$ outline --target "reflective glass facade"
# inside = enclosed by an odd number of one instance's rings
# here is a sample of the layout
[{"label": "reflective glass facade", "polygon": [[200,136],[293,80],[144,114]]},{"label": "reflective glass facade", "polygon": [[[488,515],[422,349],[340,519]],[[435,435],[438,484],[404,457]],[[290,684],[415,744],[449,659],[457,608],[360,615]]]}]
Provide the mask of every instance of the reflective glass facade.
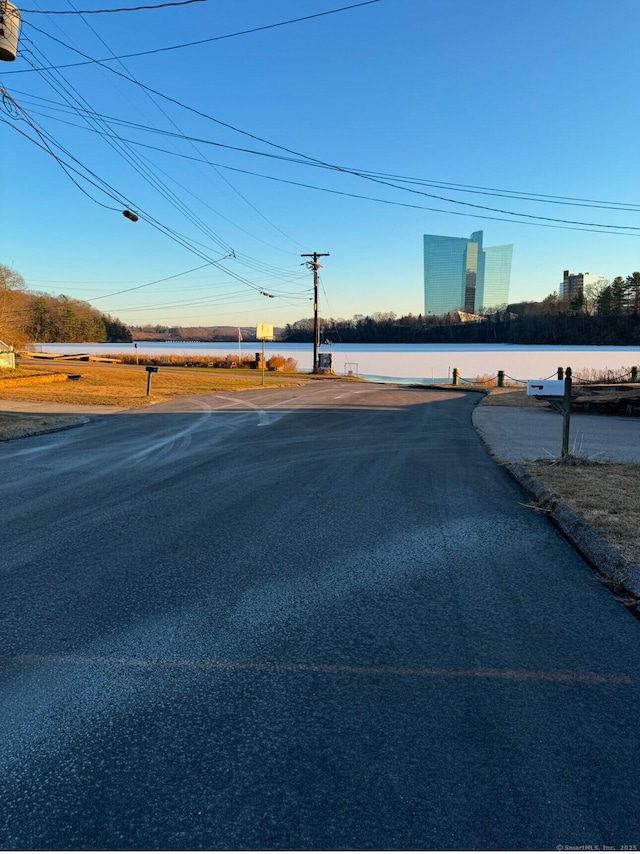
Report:
[{"label": "reflective glass facade", "polygon": [[424,268],[425,314],[440,315],[455,311],[476,313],[481,309],[508,301],[513,245],[483,248],[483,231],[476,231],[468,238],[461,238],[436,235],[424,235]]},{"label": "reflective glass facade", "polygon": [[507,303],[509,299],[509,292],[513,246],[513,244],[494,247],[488,247],[484,250],[485,260],[485,268],[482,291],[477,291],[477,309],[493,307]]}]

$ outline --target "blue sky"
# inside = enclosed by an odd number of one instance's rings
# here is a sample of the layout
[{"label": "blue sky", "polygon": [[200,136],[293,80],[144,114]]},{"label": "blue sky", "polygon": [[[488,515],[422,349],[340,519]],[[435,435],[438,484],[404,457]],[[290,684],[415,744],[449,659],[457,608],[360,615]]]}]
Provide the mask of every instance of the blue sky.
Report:
[{"label": "blue sky", "polygon": [[[282,324],[311,316],[311,273],[302,265],[301,253],[329,252],[321,272],[321,314],[336,317],[391,311],[400,314],[423,311],[422,234],[465,235],[483,228],[485,246],[514,243],[511,300],[541,299],[558,287],[564,268],[613,278],[640,269],[640,185],[637,148],[640,119],[636,104],[640,70],[634,48],[640,21],[638,0],[484,0],[383,0],[280,26],[269,26],[354,5],[352,0],[215,0],[143,11],[55,15],[49,12],[112,9],[143,5],[140,0],[20,0],[23,21],[17,61],[0,63],[0,84],[12,99],[2,112],[3,191],[0,212],[0,262],[16,268],[31,289],[81,298],[130,324],[231,325]],[[614,203],[618,209],[556,202],[569,199]],[[559,228],[562,222],[535,220],[535,216],[595,225]],[[136,224],[121,216],[125,206],[139,213]],[[493,196],[447,185],[492,189]],[[536,195],[559,197],[554,204],[537,200]],[[107,61],[148,50],[156,53]],[[201,40],[207,43],[165,50]]]}]

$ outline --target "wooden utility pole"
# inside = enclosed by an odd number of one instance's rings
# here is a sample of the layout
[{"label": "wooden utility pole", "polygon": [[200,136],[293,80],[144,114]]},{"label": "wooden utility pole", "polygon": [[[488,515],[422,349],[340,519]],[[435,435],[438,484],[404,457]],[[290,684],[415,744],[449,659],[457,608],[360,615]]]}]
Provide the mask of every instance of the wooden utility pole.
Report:
[{"label": "wooden utility pole", "polygon": [[563,429],[562,434],[561,457],[566,457],[569,453],[570,420],[571,414],[572,371],[568,366],[565,371],[565,380],[563,412]]},{"label": "wooden utility pole", "polygon": [[313,270],[314,280],[314,337],[313,360],[313,368],[312,373],[316,374],[319,372],[318,357],[319,340],[320,336],[318,305],[318,269],[322,266],[318,262],[318,257],[327,257],[330,253],[315,253],[301,254],[301,257],[308,257],[314,260],[306,262],[307,267]]}]

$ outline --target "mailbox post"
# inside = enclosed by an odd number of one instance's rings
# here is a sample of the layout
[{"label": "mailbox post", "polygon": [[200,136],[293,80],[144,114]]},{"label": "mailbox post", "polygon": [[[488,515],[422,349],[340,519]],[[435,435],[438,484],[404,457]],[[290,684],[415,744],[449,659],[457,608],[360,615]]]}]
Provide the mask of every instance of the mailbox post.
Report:
[{"label": "mailbox post", "polygon": [[150,382],[150,378],[152,373],[158,372],[158,366],[146,366],[145,371],[146,369],[147,375],[147,382],[146,395],[149,396]]},{"label": "mailbox post", "polygon": [[[561,457],[567,456],[569,452],[569,442],[571,409],[572,369],[568,366],[564,371],[558,367],[558,380],[528,380],[527,395],[536,397],[536,399],[548,401],[555,410],[563,415],[563,423],[561,447]],[[562,372],[565,379],[559,378]]]}]

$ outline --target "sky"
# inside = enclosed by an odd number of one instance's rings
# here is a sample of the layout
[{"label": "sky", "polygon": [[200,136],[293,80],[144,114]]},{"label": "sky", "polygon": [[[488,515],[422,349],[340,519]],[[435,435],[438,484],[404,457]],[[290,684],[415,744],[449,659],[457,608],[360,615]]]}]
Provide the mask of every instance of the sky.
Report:
[{"label": "sky", "polygon": [[[612,278],[640,270],[639,65],[634,48],[640,23],[638,0],[292,0],[152,0],[18,0],[22,21],[16,61],[0,62],[2,182],[0,202],[0,262],[20,272],[30,289],[83,300],[128,324],[280,326],[313,316],[313,278],[303,254],[330,253],[320,260],[320,314],[342,319],[375,313],[418,314],[424,311],[422,237],[426,233],[465,237],[482,228],[485,246],[514,244],[510,300],[540,300],[558,288],[564,269]],[[137,214],[136,223],[122,215],[123,209]]]}]

